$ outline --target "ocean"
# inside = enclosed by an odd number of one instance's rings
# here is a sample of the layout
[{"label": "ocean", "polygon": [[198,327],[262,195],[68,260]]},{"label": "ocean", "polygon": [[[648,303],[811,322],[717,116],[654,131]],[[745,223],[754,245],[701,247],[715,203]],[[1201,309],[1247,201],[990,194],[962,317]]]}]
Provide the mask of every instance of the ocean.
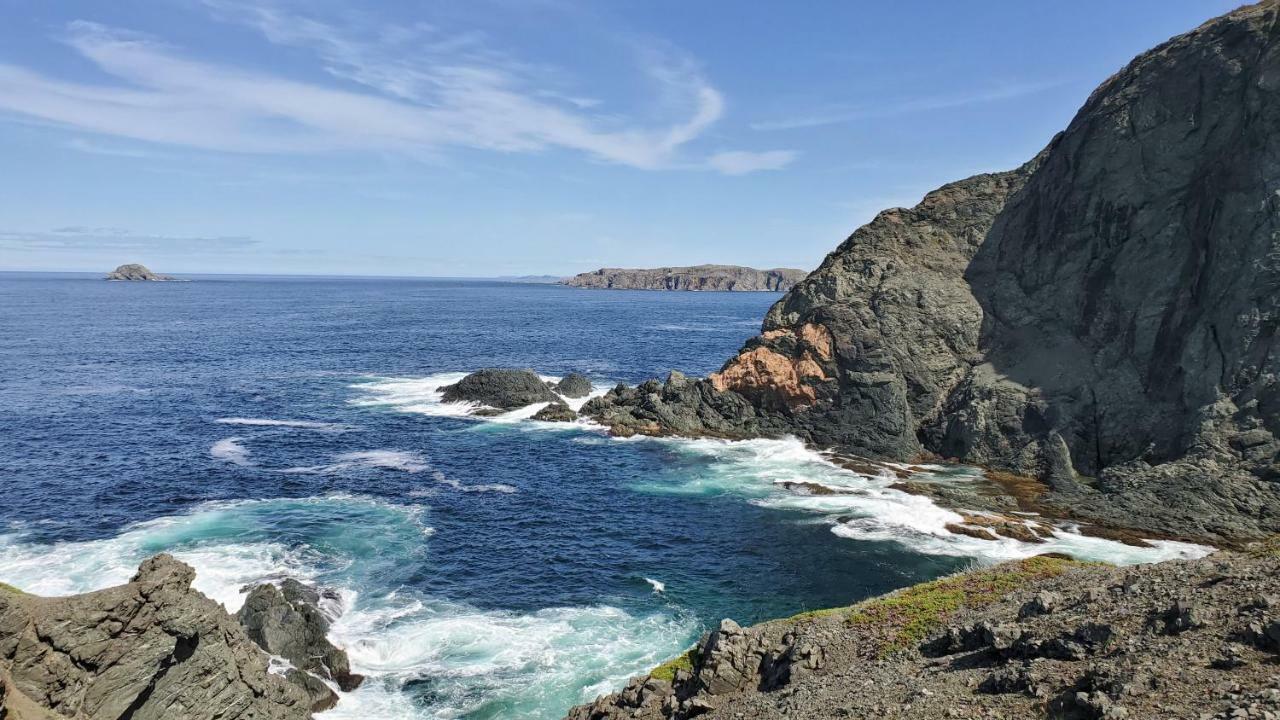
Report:
[{"label": "ocean", "polygon": [[[0,273],[0,580],[37,594],[71,594],[124,582],[149,555],[168,551],[197,568],[196,587],[234,612],[246,585],[291,575],[338,591],[333,635],[368,681],[321,718],[553,718],[682,651],[724,616],[748,623],[851,602],[981,563],[1055,550],[1120,563],[1196,554],[1199,549],[1172,542],[1137,549],[1064,531],[1046,546],[954,536],[942,527],[958,516],[874,478],[843,470],[794,439],[744,441],[613,438],[592,424],[530,421],[534,407],[483,420],[440,400],[438,388],[483,367],[527,367],[551,379],[575,371],[592,377],[598,392],[679,370],[694,376],[714,371],[754,333],[775,294],[591,291],[544,285],[459,280],[202,277],[183,283],[109,283],[84,274]],[[787,487],[799,481],[852,490],[842,495],[805,495]],[[938,467],[935,473],[962,483],[977,470]]]}]

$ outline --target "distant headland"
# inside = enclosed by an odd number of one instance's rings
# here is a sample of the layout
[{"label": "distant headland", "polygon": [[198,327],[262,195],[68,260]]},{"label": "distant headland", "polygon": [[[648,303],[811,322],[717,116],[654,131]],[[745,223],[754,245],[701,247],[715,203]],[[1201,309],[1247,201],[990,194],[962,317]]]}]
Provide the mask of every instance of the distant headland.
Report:
[{"label": "distant headland", "polygon": [[760,291],[785,292],[807,275],[806,271],[788,268],[778,268],[761,270],[742,266],[720,265],[699,265],[688,267],[666,267],[647,269],[602,268],[593,272],[581,273],[560,283],[572,287],[599,289],[675,290],[686,291]]},{"label": "distant headland", "polygon": [[125,264],[119,266],[105,277],[106,280],[115,281],[177,281],[174,277],[154,273],[142,264]]}]

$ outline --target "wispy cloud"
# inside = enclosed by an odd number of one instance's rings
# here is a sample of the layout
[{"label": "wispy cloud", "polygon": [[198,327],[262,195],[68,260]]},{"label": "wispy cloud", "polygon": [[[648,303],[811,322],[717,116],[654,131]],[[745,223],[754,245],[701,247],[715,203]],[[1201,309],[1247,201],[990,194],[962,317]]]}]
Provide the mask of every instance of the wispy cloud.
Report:
[{"label": "wispy cloud", "polygon": [[1041,92],[1062,85],[1062,82],[1035,82],[1010,84],[994,88],[971,91],[965,93],[893,100],[887,102],[855,107],[835,107],[787,118],[751,123],[750,128],[763,131],[799,129],[846,123],[868,118],[885,117],[983,104],[1016,98]]},{"label": "wispy cloud", "polygon": [[[539,71],[492,48],[487,38],[479,32],[446,33],[430,25],[352,29],[285,12],[272,6],[227,0],[205,0],[216,16],[249,25],[271,43],[311,51],[335,82],[322,84],[193,58],[154,37],[84,21],[70,23],[64,39],[67,45],[116,81],[89,83],[64,80],[13,64],[0,64],[0,111],[89,132],[209,151],[290,154],[375,151],[429,158],[451,147],[510,153],[566,149],[581,152],[597,160],[646,169],[700,166],[725,171],[725,162],[689,161],[682,149],[723,116],[724,100],[691,59],[672,52],[649,51],[642,68],[657,86],[664,107],[672,107],[666,125],[645,126],[602,113],[600,100],[542,83]],[[75,148],[90,153],[102,149],[80,140]]]},{"label": "wispy cloud", "polygon": [[209,253],[226,252],[248,249],[258,244],[257,240],[242,236],[225,236],[199,237],[168,235],[139,234],[123,228],[109,227],[67,226],[44,231],[0,231],[0,247],[12,250],[72,251],[79,252],[90,250],[157,252],[189,252],[196,251]]},{"label": "wispy cloud", "polygon": [[740,175],[763,170],[777,170],[789,165],[798,155],[792,151],[772,151],[762,152],[728,151],[715,154],[709,158],[708,163],[711,167],[727,175]]}]

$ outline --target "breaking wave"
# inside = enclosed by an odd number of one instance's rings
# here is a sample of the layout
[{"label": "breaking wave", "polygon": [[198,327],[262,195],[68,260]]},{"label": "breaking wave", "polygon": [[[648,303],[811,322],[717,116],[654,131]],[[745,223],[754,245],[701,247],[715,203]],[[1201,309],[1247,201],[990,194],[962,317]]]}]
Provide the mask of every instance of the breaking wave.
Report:
[{"label": "breaking wave", "polygon": [[688,646],[699,625],[692,615],[663,607],[642,614],[603,604],[580,607],[553,607],[531,612],[488,610],[435,598],[409,587],[405,579],[420,568],[427,554],[425,508],[354,496],[330,496],[315,498],[206,503],[186,513],[135,524],[111,539],[52,544],[25,543],[20,535],[0,536],[0,580],[40,595],[63,595],[94,590],[126,582],[144,558],[167,551],[196,568],[195,587],[233,612],[241,606],[246,586],[288,575],[338,590],[343,602],[325,610],[337,616],[330,637],[348,650],[354,670],[369,678],[357,691],[341,694],[338,706],[321,717],[338,719],[375,717],[386,720],[464,717],[560,718],[569,707],[621,685],[627,678],[656,665]]}]

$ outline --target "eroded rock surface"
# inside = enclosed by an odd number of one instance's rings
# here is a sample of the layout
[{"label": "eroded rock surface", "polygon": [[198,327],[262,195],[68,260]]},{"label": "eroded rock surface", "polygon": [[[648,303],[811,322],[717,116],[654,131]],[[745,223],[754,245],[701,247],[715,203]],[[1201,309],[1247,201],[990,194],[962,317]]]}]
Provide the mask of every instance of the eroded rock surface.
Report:
[{"label": "eroded rock surface", "polygon": [[288,661],[294,667],[285,674],[289,680],[306,690],[311,697],[314,710],[320,711],[333,707],[338,701],[337,695],[326,685],[311,676],[333,681],[344,691],[352,691],[362,683],[363,677],[351,672],[347,653],[330,642],[327,637],[331,622],[321,610],[321,591],[287,578],[279,587],[272,584],[259,585],[250,592],[237,616],[250,638],[265,651]]},{"label": "eroded rock surface", "polygon": [[1280,530],[1280,356],[1274,350],[1280,310],[1280,52],[1277,1],[1268,0],[1219,17],[1144,54],[1096,89],[1069,126],[1034,159],[1014,171],[971,177],[931,192],[915,208],[887,210],[858,230],[771,308],[758,335],[719,371],[673,400],[666,388],[615,392],[588,412],[621,432],[686,433],[731,436],[794,434],[822,448],[875,458],[943,457],[1041,479],[1053,490],[1044,498],[1063,514],[1164,535],[1240,541]]},{"label": "eroded rock surface", "polygon": [[167,555],[159,555],[143,563],[129,584],[96,592],[61,598],[43,598],[0,589],[0,682],[3,712],[14,718],[73,718],[91,720],[300,720],[311,717],[311,701],[301,689],[268,670],[268,658],[221,606],[192,589],[193,569]]},{"label": "eroded rock surface", "polygon": [[1280,639],[1280,624],[1272,595],[1280,590],[1280,558],[1274,545],[1267,551],[1218,554],[1205,559],[1127,568],[1082,564],[1046,558],[1015,562],[910,588],[849,607],[743,628],[728,620],[702,638],[686,664],[632,680],[623,690],[571,710],[569,720],[680,720],[696,717],[718,720],[789,718],[911,718],[1263,718],[1280,714]]}]

